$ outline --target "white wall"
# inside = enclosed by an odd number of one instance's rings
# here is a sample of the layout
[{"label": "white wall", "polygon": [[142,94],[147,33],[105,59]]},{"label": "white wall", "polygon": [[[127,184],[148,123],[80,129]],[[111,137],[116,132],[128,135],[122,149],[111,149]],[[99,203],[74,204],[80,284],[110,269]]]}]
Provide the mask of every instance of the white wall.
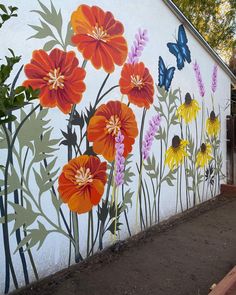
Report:
[{"label": "white wall", "polygon": [[[156,83],[158,83],[158,59],[161,55],[167,66],[176,66],[176,59],[169,51],[166,44],[175,40],[180,23],[164,3],[160,0],[132,1],[115,0],[111,1],[103,0],[87,0],[86,5],[97,5],[103,9],[111,11],[115,17],[122,22],[125,28],[125,37],[130,48],[138,28],[147,29],[149,40],[140,59],[149,69]],[[35,33],[27,24],[39,25],[38,16],[30,10],[40,9],[38,2],[34,0],[29,1],[15,0],[13,4],[19,8],[18,17],[7,22],[0,31],[1,48],[0,53],[1,58],[8,54],[8,48],[14,49],[15,54],[22,55],[21,64],[30,62],[32,51],[43,47],[45,40],[32,39],[26,40]],[[196,59],[200,67],[206,90],[204,99],[206,108],[211,109],[211,74],[214,63],[213,59],[201,46],[192,34],[186,29],[189,47],[191,51],[192,64],[185,63],[184,69],[180,71],[176,69],[171,88],[175,89],[180,88],[183,95],[189,91],[202,105],[193,69],[193,63]],[[51,233],[45,240],[42,247],[37,252],[37,246],[31,249],[40,278],[46,276],[67,266],[69,243],[68,239],[58,233]],[[230,110],[225,108],[230,97],[230,79],[224,71],[219,67],[218,72],[218,87],[214,98],[217,114],[218,112],[218,104],[221,112],[221,121],[220,150],[223,156],[223,173],[226,174],[226,117]],[[85,81],[87,86],[82,102],[78,105],[77,110],[82,110],[92,102],[96,96],[99,88],[107,74],[102,70],[96,71],[89,62],[86,68],[87,73]],[[175,181],[174,186],[170,186],[166,183],[162,184],[160,210],[161,220],[166,219],[175,213],[176,192],[177,188]],[[132,234],[137,232],[135,217],[135,201],[137,190],[138,176],[135,161],[139,164],[138,137],[133,148],[132,170],[135,174],[133,181],[128,187],[134,192],[132,200],[132,209],[129,205],[128,217]],[[66,130],[67,116],[55,108],[49,110],[47,118],[51,120],[50,124],[53,128],[53,138],[62,138],[60,129]],[[53,2],[57,9],[61,9],[63,18],[65,28],[72,12],[83,2],[73,0],[67,1],[58,0]],[[20,287],[24,285],[24,278],[22,272],[22,267],[18,252],[13,254],[16,245],[14,233],[10,238],[13,262]],[[87,214],[79,215],[80,247],[82,255],[86,256],[87,230]],[[48,217],[56,222],[57,216],[51,204],[50,193],[43,195],[43,208]],[[60,146],[55,153],[57,158],[56,166],[60,168],[67,162],[67,151],[65,146]],[[119,82],[121,67],[117,67],[109,79],[105,88],[108,89]],[[0,228],[0,264],[4,266],[5,260],[2,235],[2,228]],[[0,293],[4,292],[5,278],[5,268],[0,266]],[[160,141],[155,141],[152,150],[157,162],[160,157]],[[121,218],[123,224],[120,233],[120,239],[129,237],[123,214]],[[120,99],[121,95],[118,87],[103,101],[114,99]],[[140,127],[142,110],[136,106],[131,107],[135,113],[138,124]],[[33,195],[38,191],[32,170],[30,184]],[[170,130],[170,138],[168,147],[171,143],[171,139],[174,134],[180,134],[179,126],[177,125]],[[113,243],[113,237],[107,233],[104,238],[104,247]],[[28,256],[26,254],[30,281],[35,280]],[[147,114],[145,130],[148,126],[148,118],[157,113],[152,106]],[[6,151],[1,150],[0,165],[6,161]],[[67,220],[69,215],[68,205],[61,205]],[[93,207],[95,231],[96,230],[97,218],[97,208]],[[81,64],[83,59],[75,47],[70,49],[75,50]],[[196,136],[194,122],[190,126],[191,133]],[[154,106],[158,104],[157,92],[155,88]],[[185,182],[183,177],[182,186],[182,194],[185,195]],[[201,118],[200,113],[197,120],[199,129],[201,125]],[[41,220],[47,228],[52,228],[45,221]],[[19,83],[26,79],[22,73]],[[10,233],[14,223],[12,221],[9,225]],[[44,5],[49,6],[49,1],[43,0]],[[200,195],[203,189],[202,183],[199,187]],[[29,228],[37,227],[36,221]],[[3,0],[3,4],[9,5],[9,1]],[[205,198],[211,198],[210,190]],[[15,288],[11,280],[11,290]],[[97,243],[93,250],[97,251]],[[8,200],[13,200],[11,194]],[[183,196],[183,203],[185,208],[185,200]],[[19,68],[17,64],[15,71]],[[0,180],[4,176],[0,175]]]}]

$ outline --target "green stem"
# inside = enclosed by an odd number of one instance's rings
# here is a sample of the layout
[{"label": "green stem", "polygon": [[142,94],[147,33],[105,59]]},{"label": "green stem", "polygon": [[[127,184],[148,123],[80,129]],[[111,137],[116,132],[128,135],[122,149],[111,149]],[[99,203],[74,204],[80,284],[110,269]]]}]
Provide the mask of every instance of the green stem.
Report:
[{"label": "green stem", "polygon": [[34,198],[33,193],[32,195],[31,191],[28,186],[24,179],[25,188],[22,188],[23,192],[28,195],[33,202],[35,206],[38,210],[40,215],[52,226],[60,233],[72,241],[73,245],[75,243],[72,237],[63,230],[48,217],[47,216],[43,211],[41,206],[38,204]]},{"label": "green stem", "polygon": [[92,246],[91,247],[92,255],[94,251],[93,250],[94,245],[93,247],[94,235],[94,229],[93,214],[93,210],[92,210],[88,213],[90,214],[91,224],[91,244]]},{"label": "green stem", "polygon": [[114,190],[115,205],[115,218],[114,231],[115,235],[114,236],[115,241],[116,239],[117,224],[118,212],[118,187],[117,189],[115,184],[114,182],[115,192]]},{"label": "green stem", "polygon": [[75,262],[77,263],[81,261],[82,259],[83,261],[83,259],[80,253],[79,244],[79,233],[78,218],[77,213],[73,212],[72,213],[72,220],[73,230],[75,243],[74,247],[75,245]]},{"label": "green stem", "polygon": [[[139,195],[141,187],[142,172],[143,166],[143,162],[142,162],[139,172],[138,187],[136,197],[136,220],[135,218],[136,222],[136,227],[137,229],[138,221],[138,216],[139,200]],[[140,205],[141,207],[141,204]]]},{"label": "green stem", "polygon": [[181,164],[180,171],[179,186],[179,191],[180,189],[179,193],[179,197],[181,209],[181,212],[185,211],[183,210],[182,195],[181,189],[182,185],[181,187],[182,177],[182,166]]},{"label": "green stem", "polygon": [[[126,223],[128,232],[131,237],[131,233],[128,220],[126,209],[125,208],[124,212]],[[124,202],[125,197],[124,190],[124,184],[122,184],[122,201]],[[124,169],[125,171],[125,168]]]},{"label": "green stem", "polygon": [[205,141],[204,138],[205,138],[204,133],[204,127],[205,113],[205,108],[204,99],[202,99],[202,124],[201,128],[202,126],[201,133],[201,143]]},{"label": "green stem", "polygon": [[177,189],[176,200],[176,204],[175,213],[178,213],[178,209],[179,195],[179,166],[177,169]]},{"label": "green stem", "polygon": [[[31,250],[28,243],[26,243],[26,247],[27,251],[30,261],[32,267],[36,280],[39,280],[39,278],[36,266],[34,261],[33,256],[31,252]],[[27,147],[27,148],[23,162],[23,166],[21,168],[21,156],[19,155],[18,163],[20,167],[21,173],[22,176],[23,175],[25,175],[24,174],[26,163],[27,158],[29,150],[29,147]],[[21,201],[21,205],[23,208],[23,191],[21,188],[20,192]],[[23,225],[23,229],[24,237],[26,237],[27,236],[26,231],[26,227],[27,226]],[[23,178],[21,177],[21,187],[23,186]],[[21,151],[20,154],[22,154]]]},{"label": "green stem", "polygon": [[[109,177],[107,184],[106,196],[105,200],[105,204],[104,204],[107,209],[108,203],[108,201],[110,193],[110,189],[112,181],[114,168],[114,160],[111,165],[111,167]],[[103,236],[105,232],[105,224],[106,220],[101,220],[99,235],[99,249],[102,250],[103,248]]]},{"label": "green stem", "polygon": [[90,242],[90,212],[87,214],[88,218],[88,225],[87,240],[87,258],[89,256]]},{"label": "green stem", "polygon": [[146,180],[144,181],[147,194],[148,199],[148,203],[149,215],[149,221],[150,225],[149,223],[150,227],[152,224],[152,220],[151,205],[150,196]]}]

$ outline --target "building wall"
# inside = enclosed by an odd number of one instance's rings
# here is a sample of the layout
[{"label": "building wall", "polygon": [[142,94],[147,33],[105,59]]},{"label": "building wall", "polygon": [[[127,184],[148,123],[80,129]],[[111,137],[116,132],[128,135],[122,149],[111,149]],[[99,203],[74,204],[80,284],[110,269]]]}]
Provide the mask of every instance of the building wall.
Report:
[{"label": "building wall", "polygon": [[[60,41],[56,27],[60,28],[60,14],[50,15],[50,1],[41,1],[45,7],[34,1],[15,0],[14,4],[19,8],[18,17],[11,20],[0,29],[1,47],[1,57],[9,55],[8,48],[12,48],[16,54],[22,56],[21,64],[28,65],[20,75],[17,84],[38,85],[41,90],[41,105],[37,109],[38,99],[17,113],[17,120],[11,124],[13,134],[25,118],[12,149],[7,142],[4,128],[0,126],[0,145],[1,151],[0,164],[4,166],[0,171],[1,203],[0,251],[1,255],[0,282],[0,294],[17,288],[13,280],[14,272],[19,287],[67,267],[120,240],[125,239],[148,227],[209,199],[218,194],[220,183],[224,182],[226,171],[226,116],[229,112],[230,79],[218,65],[216,92],[212,92],[212,73],[215,62],[185,27],[187,40],[184,41],[184,31],[178,36],[181,24],[162,1],[87,0],[86,5],[98,5],[102,10],[111,12],[124,27],[124,35],[120,24],[114,29],[115,41],[105,41],[104,65],[109,59],[116,69],[108,76],[109,66],[94,69],[99,66],[99,58],[92,63],[89,59],[85,67],[86,76],[83,82],[83,71],[70,63],[72,56],[58,66],[58,56],[46,57],[53,48],[63,49],[58,43],[46,43],[51,40],[49,27]],[[137,65],[123,66],[127,59],[126,47],[130,51],[139,28],[147,30],[148,39],[137,62],[143,62],[146,68],[142,81],[143,70],[136,73]],[[71,15],[83,1],[53,1],[56,11],[61,11],[63,43]],[[182,69],[178,70],[176,56],[170,52],[167,46],[169,42],[178,43],[180,52],[179,61],[183,58],[183,52],[190,51],[191,59],[187,56]],[[81,67],[84,59],[81,52],[83,45],[80,38],[79,50],[68,41],[67,51],[73,52]],[[116,130],[121,131],[120,155],[115,161],[115,144]],[[44,61],[39,59],[39,52],[34,52],[34,57],[39,63],[32,67],[32,51],[43,49]],[[121,113],[123,118],[117,129],[111,129],[111,115],[121,120]],[[125,155],[124,172],[124,184],[114,182],[119,176],[122,183],[122,172],[117,171],[118,166],[122,170],[122,159]],[[73,116],[68,115],[73,101],[80,101]],[[124,84],[119,83],[121,75],[127,77],[129,89],[124,90]],[[206,123],[213,108],[217,118],[210,120],[212,130]],[[37,34],[35,26],[41,26],[39,19],[43,21],[46,29]],[[14,158],[5,174],[7,158],[10,152]],[[121,44],[120,53],[112,50],[109,44]],[[63,69],[66,73],[57,81],[50,81]],[[84,168],[90,168],[92,181],[87,181]],[[108,92],[96,106],[97,113],[92,112],[97,98]],[[201,77],[196,78],[194,67],[195,61],[200,69]],[[143,159],[144,140],[150,149]],[[130,90],[135,84],[129,81],[131,74],[136,80],[136,90]],[[59,69],[58,73],[48,76],[48,69]],[[192,97],[189,105],[185,103],[186,92]],[[79,14],[79,29],[86,22]],[[200,149],[202,142],[208,146],[207,153]],[[101,54],[95,46],[90,55]],[[204,85],[204,96],[199,90],[199,83]],[[8,210],[7,224],[3,213]],[[16,65],[12,78],[20,68]],[[199,168],[199,158],[203,160],[203,166]],[[160,66],[160,56],[166,66]],[[181,105],[184,113],[178,117]],[[7,185],[7,195],[4,191],[4,181]],[[66,72],[66,67],[70,67],[71,72]],[[86,142],[86,133],[91,140]],[[80,153],[89,155],[81,158]],[[91,42],[84,46],[90,48]],[[189,122],[184,122],[189,116]],[[47,108],[48,103],[53,107]],[[154,123],[150,126],[151,119]]]}]

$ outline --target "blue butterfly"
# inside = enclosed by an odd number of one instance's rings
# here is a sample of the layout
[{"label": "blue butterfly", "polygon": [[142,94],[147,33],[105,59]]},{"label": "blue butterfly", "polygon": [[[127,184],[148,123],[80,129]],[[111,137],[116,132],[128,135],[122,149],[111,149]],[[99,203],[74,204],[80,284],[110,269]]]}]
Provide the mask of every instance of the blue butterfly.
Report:
[{"label": "blue butterfly", "polygon": [[157,84],[161,87],[165,86],[164,87],[167,92],[168,91],[170,87],[173,77],[174,77],[175,67],[167,68],[164,63],[164,62],[161,56],[159,57],[158,68],[159,74],[158,79],[159,83]]},{"label": "blue butterfly", "polygon": [[177,43],[167,43],[167,47],[168,47],[170,52],[175,55],[175,56],[177,60],[177,67],[180,71],[184,66],[184,63],[186,60],[189,64],[191,61],[191,54],[188,46],[187,45],[188,41],[185,30],[183,25],[180,25],[179,27],[178,34],[178,38]]}]

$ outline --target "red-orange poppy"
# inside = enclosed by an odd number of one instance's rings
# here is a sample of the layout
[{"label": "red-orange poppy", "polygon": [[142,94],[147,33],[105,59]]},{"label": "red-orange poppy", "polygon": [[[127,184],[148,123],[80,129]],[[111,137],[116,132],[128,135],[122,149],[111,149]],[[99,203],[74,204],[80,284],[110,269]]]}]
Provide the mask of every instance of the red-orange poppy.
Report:
[{"label": "red-orange poppy", "polygon": [[64,166],[61,174],[59,177],[59,185],[58,190],[63,201],[63,202],[67,203],[71,211],[79,213],[79,214],[87,212],[91,210],[93,206],[99,203],[104,192],[104,187],[106,183],[107,179],[106,172],[107,166],[107,162],[101,162],[98,158],[94,156],[83,155],[69,161],[69,163]]},{"label": "red-orange poppy", "polygon": [[42,106],[52,108],[57,106],[62,112],[66,114],[70,112],[73,104],[79,103],[82,99],[82,95],[86,88],[85,84],[83,81],[85,77],[86,73],[84,69],[78,66],[79,62],[73,51],[65,52],[59,49],[53,49],[49,54],[43,50],[37,50],[33,51],[31,62],[25,66],[25,73],[28,79],[22,84],[27,87],[30,86],[34,89],[40,89],[39,99]]},{"label": "red-orange poppy", "polygon": [[119,82],[121,93],[127,95],[130,102],[138,106],[138,107],[142,107],[149,108],[153,102],[154,92],[154,83],[153,79],[148,70],[142,62],[139,63],[129,64],[126,63],[123,68],[121,73],[121,77]]},{"label": "red-orange poppy", "polygon": [[79,6],[77,10],[72,13],[71,20],[71,24],[75,34],[72,38],[72,42],[77,46],[78,50],[82,53],[84,58],[91,61],[93,65],[97,70],[103,67],[106,72],[110,73],[114,71],[114,64],[121,66],[125,62],[128,53],[127,42],[123,36],[124,30],[122,23],[116,20],[111,12],[105,12],[100,8],[96,6],[89,6],[84,4]]},{"label": "red-orange poppy", "polygon": [[93,149],[95,153],[104,155],[102,156],[109,161],[113,161],[115,157],[115,138],[120,130],[124,138],[123,145],[124,143],[124,152],[123,156],[125,157],[131,152],[136,136],[137,138],[138,132],[137,123],[133,111],[125,104],[118,101],[110,101],[106,104],[104,104],[99,107],[92,118],[90,120],[87,131],[87,137],[89,141],[93,142]]}]

